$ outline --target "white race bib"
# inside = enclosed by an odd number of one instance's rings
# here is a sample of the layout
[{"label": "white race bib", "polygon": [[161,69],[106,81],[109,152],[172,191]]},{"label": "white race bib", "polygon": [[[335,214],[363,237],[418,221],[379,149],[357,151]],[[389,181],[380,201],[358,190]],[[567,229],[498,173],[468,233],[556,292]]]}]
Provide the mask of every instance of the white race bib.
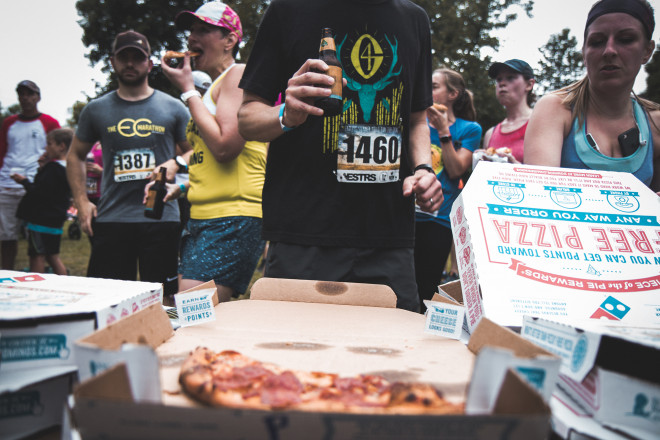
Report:
[{"label": "white race bib", "polygon": [[402,146],[402,136],[399,128],[390,126],[377,126],[354,124],[340,126],[338,141],[338,149],[337,178],[339,182],[348,183],[387,183],[399,181],[400,158]]},{"label": "white race bib", "polygon": [[117,182],[122,182],[148,179],[154,170],[156,165],[154,152],[149,149],[135,149],[131,150],[124,150],[116,152],[114,158],[114,180]]}]

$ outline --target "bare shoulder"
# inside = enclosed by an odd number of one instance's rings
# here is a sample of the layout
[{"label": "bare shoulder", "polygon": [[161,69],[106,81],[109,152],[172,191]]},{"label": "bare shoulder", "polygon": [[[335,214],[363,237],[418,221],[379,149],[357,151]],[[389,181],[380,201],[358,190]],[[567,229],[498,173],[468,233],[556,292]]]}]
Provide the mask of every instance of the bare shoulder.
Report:
[{"label": "bare shoulder", "polygon": [[241,64],[235,64],[230,70],[227,74],[227,77],[228,81],[226,82],[234,83],[238,83],[243,75],[244,70],[245,68],[245,64],[239,63]]},{"label": "bare shoulder", "polygon": [[552,114],[559,115],[570,115],[570,110],[563,102],[563,97],[556,93],[549,93],[540,98],[536,104],[534,108],[535,111],[539,111],[548,112]]}]

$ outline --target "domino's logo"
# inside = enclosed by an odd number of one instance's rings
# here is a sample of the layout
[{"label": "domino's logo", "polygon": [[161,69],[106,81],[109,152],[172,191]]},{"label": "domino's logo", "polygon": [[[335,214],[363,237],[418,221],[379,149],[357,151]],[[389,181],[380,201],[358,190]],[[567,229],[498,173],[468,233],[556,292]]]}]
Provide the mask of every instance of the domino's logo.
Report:
[{"label": "domino's logo", "polygon": [[590,317],[592,319],[606,319],[614,321],[621,321],[630,310],[630,307],[624,304],[613,297],[609,296]]}]

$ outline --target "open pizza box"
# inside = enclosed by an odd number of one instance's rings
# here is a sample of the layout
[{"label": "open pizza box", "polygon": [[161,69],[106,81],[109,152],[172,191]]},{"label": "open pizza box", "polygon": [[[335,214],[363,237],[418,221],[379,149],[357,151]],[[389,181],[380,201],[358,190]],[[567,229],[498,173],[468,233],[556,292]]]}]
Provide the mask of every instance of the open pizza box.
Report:
[{"label": "open pizza box", "polygon": [[[553,363],[558,370],[559,358],[487,319],[473,332],[468,347],[459,341],[423,333],[425,316],[395,308],[396,297],[388,286],[263,278],[252,287],[251,299],[219,304],[214,309],[215,321],[173,330],[167,316],[160,307],[151,307],[78,341],[77,348],[102,357],[106,369],[77,386],[67,405],[70,426],[86,439],[106,437],[175,439],[182,438],[357,438],[366,439],[407,438],[518,439],[545,438],[549,432],[550,410],[543,398],[511,365],[514,359],[526,359],[531,369]],[[207,407],[194,401],[182,392],[178,380],[181,364],[196,346],[204,346],[216,351],[235,350],[256,360],[275,364],[288,369],[334,373],[344,376],[378,374],[391,381],[430,383],[440,389],[447,400],[466,403],[466,415],[378,415],[293,411],[270,411]]]}]

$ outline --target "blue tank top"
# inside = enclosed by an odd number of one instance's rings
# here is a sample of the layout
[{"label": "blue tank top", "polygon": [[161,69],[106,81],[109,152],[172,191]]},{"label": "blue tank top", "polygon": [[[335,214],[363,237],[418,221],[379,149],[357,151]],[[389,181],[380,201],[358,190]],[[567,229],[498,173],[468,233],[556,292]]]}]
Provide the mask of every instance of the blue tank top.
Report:
[{"label": "blue tank top", "polygon": [[566,168],[588,169],[612,171],[630,172],[646,185],[650,186],[653,175],[653,144],[648,117],[646,113],[638,102],[633,98],[634,115],[640,131],[640,147],[630,156],[619,158],[607,157],[593,148],[587,143],[584,124],[579,128],[577,117],[574,121],[571,130],[563,143],[561,161],[561,167]]}]

